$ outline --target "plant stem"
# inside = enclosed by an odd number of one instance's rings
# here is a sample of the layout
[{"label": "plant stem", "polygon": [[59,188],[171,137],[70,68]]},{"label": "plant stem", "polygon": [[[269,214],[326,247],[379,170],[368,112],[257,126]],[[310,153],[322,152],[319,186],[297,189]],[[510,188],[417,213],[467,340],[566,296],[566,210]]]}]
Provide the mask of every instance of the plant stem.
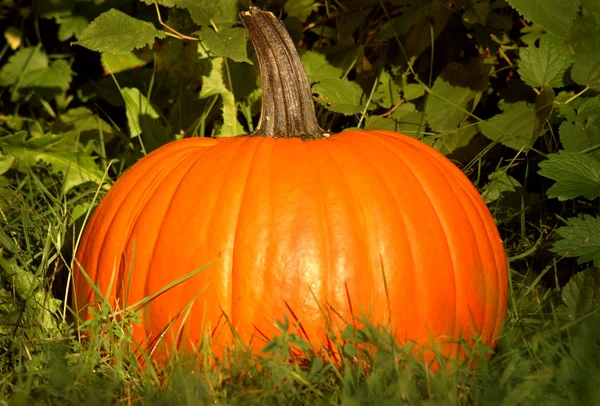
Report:
[{"label": "plant stem", "polygon": [[277,138],[285,138],[296,137],[305,140],[326,138],[329,134],[320,128],[316,118],[311,88],[304,68],[293,43],[282,22],[269,12],[264,12],[255,7],[251,7],[248,11],[240,13],[241,20],[248,31],[257,54],[261,75],[261,86],[263,91],[261,115],[256,130],[249,136],[263,136]]}]

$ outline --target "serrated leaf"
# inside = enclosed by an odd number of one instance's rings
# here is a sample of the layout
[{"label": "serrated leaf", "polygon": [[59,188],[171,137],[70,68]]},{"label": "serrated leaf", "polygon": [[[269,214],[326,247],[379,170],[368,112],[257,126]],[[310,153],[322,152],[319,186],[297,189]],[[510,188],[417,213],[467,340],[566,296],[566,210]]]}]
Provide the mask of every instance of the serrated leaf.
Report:
[{"label": "serrated leaf", "polygon": [[382,70],[380,74],[376,88],[371,97],[371,101],[384,108],[388,109],[397,104],[400,99],[400,89],[390,74],[386,70]]},{"label": "serrated leaf", "polygon": [[418,98],[423,96],[425,93],[425,87],[422,85],[418,83],[410,83],[406,85],[405,85],[402,91],[403,91],[403,95],[405,100],[410,101]]},{"label": "serrated leaf", "polygon": [[317,84],[313,86],[313,91],[318,95],[316,99],[319,103],[329,110],[347,115],[355,114],[363,111],[364,107],[363,98],[364,94],[362,88],[355,82],[344,79],[331,79]]},{"label": "serrated leaf", "polygon": [[562,289],[562,299],[568,309],[569,319],[575,320],[588,315],[593,312],[597,312],[600,307],[600,269],[596,268],[591,268],[574,275]]},{"label": "serrated leaf", "polygon": [[290,16],[298,18],[300,21],[304,22],[308,17],[311,13],[318,10],[318,3],[314,0],[289,0],[285,2],[284,8],[285,12]]},{"label": "serrated leaf", "polygon": [[237,0],[169,0],[168,3],[171,6],[187,9],[195,23],[201,26],[206,26],[211,24],[211,22],[217,25],[224,24],[231,24],[237,22]]},{"label": "serrated leaf", "polygon": [[487,0],[477,0],[473,1],[470,1],[468,6],[466,10],[463,15],[463,19],[466,23],[473,24],[480,24],[485,25],[487,20],[490,9],[490,2]]},{"label": "serrated leaf", "polygon": [[142,140],[147,153],[163,145],[172,140],[172,132],[170,126],[165,125],[161,122],[159,113],[158,113],[147,98],[136,88],[122,88],[121,92],[126,105],[126,112],[129,131],[132,138],[140,136]]},{"label": "serrated leaf", "polygon": [[465,121],[461,127],[456,131],[444,134],[435,139],[432,145],[438,151],[447,156],[459,154],[461,152],[463,152],[455,158],[462,162],[468,161],[480,151],[480,149],[475,151],[476,148],[469,147],[479,132],[478,127],[467,121]]},{"label": "serrated leaf", "polygon": [[[600,145],[600,119],[592,118],[582,123],[580,122],[572,123],[565,121],[559,126],[559,136],[564,149],[570,152],[579,152],[587,150],[589,148]],[[596,150],[595,153],[600,152],[600,150]]]},{"label": "serrated leaf", "polygon": [[72,139],[78,140],[85,145],[88,141],[93,139],[107,142],[111,140],[115,137],[115,132],[111,126],[86,107],[77,107],[67,111],[59,116],[52,126],[52,132],[56,134],[61,134]]},{"label": "serrated leaf", "polygon": [[545,34],[540,38],[539,47],[532,44],[526,48],[520,48],[520,59],[518,63],[519,69],[518,71],[523,81],[533,87],[542,87],[545,83],[551,87],[560,87],[564,86],[563,77],[566,71],[573,61],[572,55],[566,44],[558,37],[552,34]]},{"label": "serrated leaf", "polygon": [[93,182],[99,185],[103,184],[102,180],[104,172],[100,171],[92,156],[74,150],[72,142],[62,142],[66,141],[63,137],[51,136],[45,136],[38,139],[33,139],[38,142],[27,142],[20,145],[16,145],[12,143],[7,143],[5,139],[0,140],[0,143],[5,153],[15,157],[14,163],[16,168],[21,171],[28,172],[29,168],[41,161],[49,164],[51,173],[62,173],[63,190],[65,193],[74,187],[87,182]]},{"label": "serrated leaf", "polygon": [[8,59],[7,63],[3,65],[0,71],[0,86],[8,86],[15,85],[21,79],[25,79],[33,72],[37,70],[43,69],[48,67],[49,63],[47,55],[42,51],[40,47],[25,47],[20,49]]},{"label": "serrated leaf", "polygon": [[543,25],[546,29],[562,38],[566,38],[569,33],[579,9],[578,1],[570,0],[507,0],[508,3],[522,15],[526,20]]},{"label": "serrated leaf", "polygon": [[490,140],[499,142],[508,147],[526,152],[531,148],[541,133],[541,125],[534,110],[524,102],[516,102],[518,103],[506,104],[504,112],[496,115],[486,121],[480,124],[481,132]]},{"label": "serrated leaf", "polygon": [[555,231],[563,238],[557,241],[551,251],[567,257],[576,257],[579,264],[593,262],[595,266],[600,266],[600,217],[594,217],[590,215],[583,215],[582,218],[575,217],[567,219],[567,226],[560,227]]},{"label": "serrated leaf", "polygon": [[80,15],[74,15],[70,16],[57,18],[57,23],[59,24],[58,39],[61,41],[66,41],[72,37],[79,38],[83,33],[90,23],[88,19],[84,16]]},{"label": "serrated leaf", "polygon": [[420,2],[421,7],[413,13],[410,18],[410,26],[402,41],[406,52],[409,57],[418,56],[432,45],[432,41],[436,39],[445,29],[452,14],[451,10],[442,0],[431,0],[433,1]]},{"label": "serrated leaf", "polygon": [[487,184],[482,189],[481,195],[485,202],[489,204],[499,199],[503,193],[513,193],[517,191],[517,189],[522,189],[522,185],[514,178],[508,175],[505,169],[499,169],[489,175]]},{"label": "serrated leaf", "polygon": [[341,68],[332,65],[327,59],[325,54],[313,51],[306,51],[301,57],[302,62],[306,71],[308,78],[311,83],[320,82],[332,79],[340,79],[344,72]]},{"label": "serrated leaf", "polygon": [[27,75],[27,77],[19,82],[18,89],[30,89],[51,96],[57,95],[67,90],[68,89],[72,78],[70,64],[65,60],[55,60],[46,68],[36,70]]},{"label": "serrated leaf", "polygon": [[439,76],[434,83],[426,108],[426,114],[429,125],[434,131],[442,132],[455,130],[463,120],[468,117],[467,111],[472,111],[475,106],[476,98],[482,93],[465,87],[456,86],[451,84]]},{"label": "serrated leaf", "polygon": [[594,58],[585,56],[581,57],[576,57],[571,72],[571,78],[577,83],[588,87],[596,91],[600,91],[600,55],[596,55]]},{"label": "serrated leaf", "polygon": [[580,98],[581,104],[577,108],[577,121],[582,122],[594,118],[600,117],[600,96],[594,96],[596,97],[584,98]]},{"label": "serrated leaf", "polygon": [[538,173],[543,176],[556,181],[556,183],[547,191],[547,195],[551,198],[557,198],[561,200],[573,199],[582,196],[588,199],[594,199],[600,196],[600,159],[589,155],[574,152],[560,151],[559,153],[549,154],[547,160],[542,161],[539,165],[541,169]]},{"label": "serrated leaf", "polygon": [[417,110],[414,104],[406,102],[396,107],[389,116],[396,122],[396,129],[395,131],[404,133],[410,136],[416,136],[422,132],[421,126],[424,124],[423,112]]},{"label": "serrated leaf", "polygon": [[202,76],[202,87],[199,98],[204,98],[216,95],[220,95],[222,102],[222,111],[223,123],[219,130],[215,135],[222,137],[233,137],[244,133],[244,129],[237,119],[237,106],[235,98],[232,92],[225,85],[223,72],[224,62],[223,58],[215,58],[212,62],[212,68],[210,76]]},{"label": "serrated leaf", "polygon": [[598,52],[598,47],[600,43],[600,27],[595,16],[589,15],[577,19],[575,24],[569,37],[569,42],[574,52],[574,62],[571,71],[571,78],[580,85],[587,86],[596,91],[600,91],[600,52]]},{"label": "serrated leaf", "polygon": [[151,60],[151,56],[143,57],[136,53],[132,52],[124,54],[117,54],[119,55],[103,52],[101,55],[101,62],[104,69],[105,73],[116,73],[146,65]]},{"label": "serrated leaf", "polygon": [[380,130],[397,131],[397,124],[394,120],[390,118],[375,115],[367,117],[365,121],[364,130]]},{"label": "serrated leaf", "polygon": [[225,57],[233,60],[237,62],[244,62],[252,64],[247,55],[247,31],[242,28],[224,28],[216,32],[211,28],[204,28],[200,31],[196,32],[202,42],[214,56],[221,57]]},{"label": "serrated leaf", "polygon": [[137,49],[153,44],[156,38],[163,38],[166,36],[164,32],[155,28],[151,23],[136,19],[116,9],[111,9],[93,20],[83,33],[78,41],[73,43],[98,52],[105,52],[113,54],[125,54]]}]

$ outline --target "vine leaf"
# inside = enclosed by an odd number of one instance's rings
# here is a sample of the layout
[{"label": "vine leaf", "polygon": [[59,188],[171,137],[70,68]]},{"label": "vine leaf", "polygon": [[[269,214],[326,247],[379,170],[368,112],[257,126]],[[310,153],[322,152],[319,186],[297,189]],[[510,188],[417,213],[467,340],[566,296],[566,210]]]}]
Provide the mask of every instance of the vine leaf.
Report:
[{"label": "vine leaf", "polygon": [[165,38],[165,31],[158,30],[150,23],[132,17],[116,9],[112,9],[96,17],[80,36],[79,41],[73,43],[95,51],[111,53],[112,54],[126,54],[135,49],[141,48],[154,43],[155,38]]},{"label": "vine leaf", "polygon": [[549,154],[547,160],[541,162],[539,165],[541,169],[538,173],[543,176],[556,181],[556,183],[547,191],[547,195],[551,198],[557,198],[561,200],[573,199],[582,196],[588,199],[594,199],[600,196],[600,159],[589,155],[574,152],[560,151],[559,153]]},{"label": "vine leaf", "polygon": [[237,118],[237,104],[233,93],[225,84],[223,71],[225,62],[223,58],[214,58],[212,61],[212,68],[209,76],[202,76],[202,86],[200,94],[201,99],[217,95],[221,97],[222,103],[222,112],[223,124],[217,131],[215,135],[225,137],[232,137],[241,134],[245,132],[243,127],[239,122]]},{"label": "vine leaf", "polygon": [[579,264],[593,262],[596,267],[600,266],[600,217],[594,217],[590,215],[583,215],[582,219],[575,217],[567,219],[567,226],[560,227],[556,231],[563,239],[556,242],[551,251],[569,257],[576,257]]},{"label": "vine leaf", "polygon": [[222,29],[217,32],[210,28],[204,28],[200,31],[196,32],[202,42],[215,57],[226,57],[237,62],[244,62],[252,64],[252,61],[248,59],[247,52],[247,31],[242,28],[226,28]]},{"label": "vine leaf", "polygon": [[17,170],[24,172],[28,172],[30,168],[42,161],[49,165],[50,172],[55,174],[62,173],[63,192],[67,192],[74,187],[87,182],[93,182],[99,185],[103,184],[103,173],[98,167],[93,157],[79,150],[72,138],[64,135],[54,135],[50,134],[39,138],[35,138],[25,141],[26,134],[24,131],[13,136],[1,138],[0,145],[6,154],[14,157],[14,164]]},{"label": "vine leaf", "polygon": [[575,1],[553,0],[534,1],[530,0],[507,0],[508,3],[527,20],[542,25],[549,31],[557,35],[562,38],[566,38],[570,31],[576,16],[579,11],[579,2]]},{"label": "vine leaf", "polygon": [[361,112],[364,108],[364,104],[362,100],[364,94],[362,88],[355,82],[344,79],[332,79],[319,83],[313,86],[313,91],[318,95],[316,100],[322,105],[329,110],[347,115],[351,115]]},{"label": "vine leaf", "polygon": [[545,83],[551,87],[560,87],[564,86],[563,77],[566,71],[573,62],[573,58],[571,53],[565,43],[559,38],[552,34],[545,34],[541,36],[538,47],[531,43],[528,47],[520,49],[519,74],[524,82],[533,87],[542,87]]},{"label": "vine leaf", "polygon": [[496,141],[508,147],[526,152],[531,148],[541,133],[541,128],[540,121],[536,114],[535,110],[529,106],[526,102],[516,102],[518,103],[505,104],[503,112],[492,117],[485,122],[479,124],[483,134],[492,141]]}]

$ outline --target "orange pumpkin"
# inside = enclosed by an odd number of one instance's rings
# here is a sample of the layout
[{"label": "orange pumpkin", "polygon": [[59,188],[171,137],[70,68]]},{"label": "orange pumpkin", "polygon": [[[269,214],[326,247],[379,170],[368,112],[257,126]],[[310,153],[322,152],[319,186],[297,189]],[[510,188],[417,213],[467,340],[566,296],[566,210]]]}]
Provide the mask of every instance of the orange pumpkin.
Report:
[{"label": "orange pumpkin", "polygon": [[[207,335],[212,336],[215,352],[232,343],[231,324],[243,341],[258,346],[279,333],[274,322],[287,316],[316,347],[326,342],[325,321],[328,317],[336,328],[364,314],[375,324],[386,323],[399,340],[420,343],[445,342],[444,353],[462,356],[454,340],[459,337],[471,340],[475,334],[481,335],[485,344],[494,345],[505,316],[507,293],[507,265],[501,239],[489,210],[467,177],[444,156],[417,140],[395,132],[352,130],[330,135],[321,130],[316,121],[310,86],[293,45],[281,22],[272,15],[253,8],[241,15],[258,53],[264,97],[262,115],[255,134],[230,138],[191,138],[169,143],[140,160],[119,179],[101,202],[87,226],[76,259],[113,306],[123,308],[159,291],[174,281],[207,264],[211,265],[143,306],[142,323],[134,328],[134,337],[143,348],[153,347],[159,339],[164,347],[193,348]],[[88,306],[98,305],[99,298],[78,269],[74,274],[75,306],[82,318],[89,318]]]}]

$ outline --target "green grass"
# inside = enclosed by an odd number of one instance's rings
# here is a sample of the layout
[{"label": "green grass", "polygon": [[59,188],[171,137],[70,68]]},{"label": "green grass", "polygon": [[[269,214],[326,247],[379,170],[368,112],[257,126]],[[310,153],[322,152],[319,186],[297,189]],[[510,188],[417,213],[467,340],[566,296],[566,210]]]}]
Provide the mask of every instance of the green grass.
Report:
[{"label": "green grass", "polygon": [[[129,349],[131,326],[136,314],[117,317],[109,308],[96,320],[87,323],[78,331],[67,303],[70,256],[79,226],[69,215],[77,205],[84,207],[94,198],[95,190],[82,187],[66,196],[61,193],[59,179],[49,175],[40,167],[20,179],[15,179],[18,188],[12,189],[11,204],[2,208],[5,221],[2,237],[0,316],[0,404],[12,405],[51,404],[271,404],[421,404],[595,404],[600,398],[600,352],[598,343],[600,320],[597,314],[585,315],[581,321],[571,319],[557,287],[536,279],[534,269],[511,271],[512,286],[506,323],[497,347],[488,362],[483,358],[490,349],[480,348],[472,353],[479,358],[475,370],[456,365],[436,373],[410,355],[405,347],[399,347],[386,332],[371,326],[358,330],[348,327],[341,342],[335,342],[343,357],[336,361],[315,354],[295,335],[287,333],[273,340],[258,357],[242,345],[232,348],[224,360],[211,363],[205,358],[177,355],[166,366],[141,368]],[[95,330],[86,340],[84,331]]]}]

